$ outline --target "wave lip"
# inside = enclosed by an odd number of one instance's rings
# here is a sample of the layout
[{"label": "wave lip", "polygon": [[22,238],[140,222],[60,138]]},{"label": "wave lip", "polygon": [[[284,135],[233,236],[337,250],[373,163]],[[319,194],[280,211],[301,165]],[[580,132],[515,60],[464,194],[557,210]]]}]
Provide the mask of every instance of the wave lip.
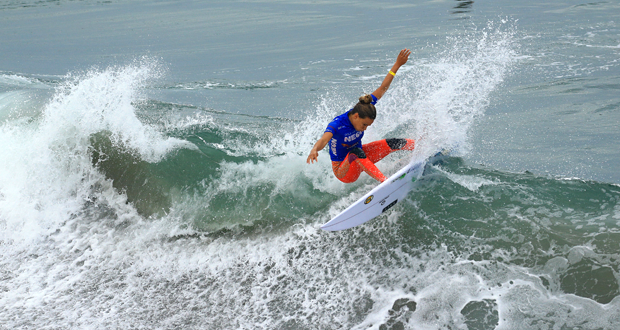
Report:
[{"label": "wave lip", "polygon": [[137,116],[135,104],[141,102],[142,90],[145,85],[160,74],[156,63],[143,60],[123,67],[113,67],[102,70],[94,69],[86,73],[68,75],[58,87],[51,99],[43,106],[39,116],[25,121],[6,121],[0,128],[0,163],[4,164],[0,179],[0,191],[3,197],[0,207],[0,219],[3,223],[2,240],[15,241],[28,240],[52,230],[78,212],[85,202],[93,198],[92,194],[101,194],[94,187],[106,186],[96,183],[106,179],[112,180],[119,179],[104,171],[100,172],[92,158],[94,136],[105,134],[113,148],[125,150],[141,161],[155,163],[162,160],[172,151],[181,148],[195,148],[194,144],[175,138],[167,137],[153,127],[142,123]]}]

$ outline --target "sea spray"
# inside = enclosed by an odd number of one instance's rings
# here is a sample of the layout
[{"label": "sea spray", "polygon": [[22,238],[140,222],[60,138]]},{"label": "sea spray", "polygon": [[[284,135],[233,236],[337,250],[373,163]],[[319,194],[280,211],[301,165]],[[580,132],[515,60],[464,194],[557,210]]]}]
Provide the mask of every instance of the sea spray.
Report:
[{"label": "sea spray", "polygon": [[[75,77],[69,76],[67,82],[62,85],[52,101],[46,108],[46,113],[44,125],[65,129],[69,127],[80,131],[80,137],[86,137],[105,130],[111,133],[116,142],[134,150],[145,160],[152,162],[160,160],[171,150],[180,146],[191,146],[178,140],[167,138],[153,128],[143,124],[136,115],[135,104],[141,101],[141,94],[148,81],[156,78],[160,73],[157,64],[151,60],[145,59],[134,64],[123,67],[94,70]],[[58,134],[52,131],[51,135]]]},{"label": "sea spray", "polygon": [[501,19],[498,23],[490,22],[482,29],[475,28],[470,32],[447,37],[446,44],[436,48],[445,49],[426,59],[412,58],[412,64],[406,66],[398,76],[390,90],[378,105],[379,115],[373,133],[377,138],[388,135],[405,135],[415,137],[418,141],[417,148],[424,158],[441,149],[450,149],[464,155],[468,149],[470,130],[476,119],[483,115],[492,98],[492,94],[503,81],[511,68],[518,60],[518,43],[516,42],[514,22]]},{"label": "sea spray", "polygon": [[[94,70],[78,75],[69,75],[49,103],[44,106],[41,117],[35,121],[8,121],[3,124],[0,138],[2,151],[0,155],[4,167],[0,181],[0,190],[3,196],[0,208],[4,240],[13,241],[28,237],[32,239],[56,228],[81,209],[85,200],[89,200],[94,186],[100,186],[104,176],[113,179],[114,175],[99,172],[92,158],[92,136],[104,133],[114,145],[128,150],[144,161],[153,162],[160,160],[173,149],[181,147],[194,147],[189,143],[163,136],[156,130],[141,123],[135,113],[134,103],[139,101],[138,97],[146,81],[156,75],[155,66],[145,63],[137,63],[123,67]],[[122,194],[122,187],[116,191]]]}]

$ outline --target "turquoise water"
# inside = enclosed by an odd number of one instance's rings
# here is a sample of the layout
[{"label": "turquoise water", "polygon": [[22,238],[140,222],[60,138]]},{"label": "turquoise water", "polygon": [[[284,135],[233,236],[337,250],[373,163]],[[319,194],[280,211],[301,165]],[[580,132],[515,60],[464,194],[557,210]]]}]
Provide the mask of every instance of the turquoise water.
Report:
[{"label": "turquoise water", "polygon": [[[620,71],[620,5],[613,2],[494,2],[450,1],[377,3],[368,1],[203,1],[8,1],[0,4],[0,304],[0,328],[13,329],[582,329],[615,329],[620,321],[620,186],[618,142]],[[305,164],[309,150],[332,118],[348,109],[362,93],[376,89],[400,49],[407,47],[414,52],[378,106],[379,115],[364,140],[406,136],[419,140],[414,153],[395,153],[377,165],[389,175],[411,160],[427,157],[438,148],[453,148],[452,157],[429,167],[415,189],[389,212],[361,226],[341,232],[321,232],[321,226],[377,184],[366,175],[346,186],[333,177],[328,155],[323,150],[316,165]]]}]

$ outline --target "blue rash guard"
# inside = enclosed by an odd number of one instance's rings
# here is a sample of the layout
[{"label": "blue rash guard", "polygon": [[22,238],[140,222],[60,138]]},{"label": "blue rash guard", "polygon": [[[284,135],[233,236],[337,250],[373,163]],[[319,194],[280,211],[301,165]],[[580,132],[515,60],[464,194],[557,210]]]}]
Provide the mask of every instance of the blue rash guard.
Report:
[{"label": "blue rash guard", "polygon": [[[348,111],[336,117],[335,117],[333,121],[329,123],[325,131],[334,134],[328,144],[331,161],[335,161],[340,162],[344,160],[351,149],[356,148],[362,148],[361,140],[365,132],[356,130],[348,117]],[[377,98],[371,94],[373,100],[372,105],[376,104]]]}]

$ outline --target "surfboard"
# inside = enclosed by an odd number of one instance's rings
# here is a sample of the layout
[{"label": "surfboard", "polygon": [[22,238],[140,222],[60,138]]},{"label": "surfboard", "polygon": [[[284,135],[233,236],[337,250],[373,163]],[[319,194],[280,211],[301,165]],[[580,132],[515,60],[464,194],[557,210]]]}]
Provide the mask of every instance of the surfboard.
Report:
[{"label": "surfboard", "polygon": [[373,189],[328,222],[322,225],[320,228],[327,231],[337,231],[351,228],[364,223],[386,212],[404,198],[407,194],[414,186],[416,182],[423,174],[426,164],[430,161],[446,156],[447,152],[443,151],[430,158],[418,161],[413,161],[388,178],[388,179]]}]

